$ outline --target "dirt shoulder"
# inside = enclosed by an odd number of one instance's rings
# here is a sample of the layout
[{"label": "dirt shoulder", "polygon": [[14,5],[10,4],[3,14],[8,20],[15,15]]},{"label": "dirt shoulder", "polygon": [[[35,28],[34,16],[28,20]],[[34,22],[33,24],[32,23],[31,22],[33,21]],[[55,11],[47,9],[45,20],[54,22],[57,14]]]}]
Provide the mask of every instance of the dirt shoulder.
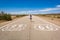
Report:
[{"label": "dirt shoulder", "polygon": [[60,26],[60,19],[59,18],[55,18],[43,16],[38,16],[41,18],[50,22]]},{"label": "dirt shoulder", "polygon": [[12,22],[13,21],[19,19],[17,18],[14,19],[10,21],[2,21],[1,19],[0,23],[0,27],[7,24]]},{"label": "dirt shoulder", "polygon": [[[5,25],[14,21],[15,20],[19,19],[19,18],[22,18],[22,17],[16,17],[16,16],[12,16],[12,20],[11,21],[0,20],[0,28],[1,26]],[[24,16],[23,17],[24,17]]]}]

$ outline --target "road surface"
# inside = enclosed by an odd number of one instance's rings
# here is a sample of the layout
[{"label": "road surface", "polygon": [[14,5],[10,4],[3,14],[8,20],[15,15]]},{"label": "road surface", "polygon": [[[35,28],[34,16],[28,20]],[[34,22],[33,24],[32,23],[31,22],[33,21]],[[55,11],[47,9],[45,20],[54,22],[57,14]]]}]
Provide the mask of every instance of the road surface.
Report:
[{"label": "road surface", "polygon": [[19,18],[10,22],[9,23],[5,25],[0,27],[0,40],[60,40],[60,26],[56,25],[45,20],[41,18],[36,16],[31,16],[33,17],[32,21],[30,21],[29,16],[24,16],[26,17]]}]

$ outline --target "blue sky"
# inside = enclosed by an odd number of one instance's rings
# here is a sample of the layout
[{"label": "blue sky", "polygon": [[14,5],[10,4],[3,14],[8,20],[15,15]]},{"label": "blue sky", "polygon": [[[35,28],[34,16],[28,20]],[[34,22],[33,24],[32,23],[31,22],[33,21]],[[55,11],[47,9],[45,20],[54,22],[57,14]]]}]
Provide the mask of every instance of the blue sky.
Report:
[{"label": "blue sky", "polygon": [[15,14],[13,13],[18,14],[25,14],[23,13],[27,14],[25,13],[34,14],[39,14],[52,13],[60,13],[60,0],[0,0],[0,11],[3,11],[8,13],[12,13]]}]

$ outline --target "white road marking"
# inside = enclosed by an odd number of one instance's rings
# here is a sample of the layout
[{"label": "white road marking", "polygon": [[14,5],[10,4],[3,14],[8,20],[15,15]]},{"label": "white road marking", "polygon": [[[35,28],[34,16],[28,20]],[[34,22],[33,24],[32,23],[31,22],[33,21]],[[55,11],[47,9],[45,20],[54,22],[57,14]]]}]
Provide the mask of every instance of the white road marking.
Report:
[{"label": "white road marking", "polygon": [[60,28],[55,26],[56,25],[50,25],[52,24],[48,25],[44,24],[45,25],[41,24],[43,25],[39,24],[41,25],[37,24],[35,24],[34,27],[34,29],[38,30],[42,31],[40,30],[45,31],[56,31],[60,29]]},{"label": "white road marking", "polygon": [[16,24],[8,26],[1,27],[0,31],[1,30],[2,31],[20,31],[25,29],[26,25],[27,24],[22,24],[16,25],[18,24],[14,25]]},{"label": "white road marking", "polygon": [[39,29],[44,30],[44,27],[38,26]]},{"label": "white road marking", "polygon": [[46,28],[49,30],[53,30],[55,29],[51,26],[47,25]]}]

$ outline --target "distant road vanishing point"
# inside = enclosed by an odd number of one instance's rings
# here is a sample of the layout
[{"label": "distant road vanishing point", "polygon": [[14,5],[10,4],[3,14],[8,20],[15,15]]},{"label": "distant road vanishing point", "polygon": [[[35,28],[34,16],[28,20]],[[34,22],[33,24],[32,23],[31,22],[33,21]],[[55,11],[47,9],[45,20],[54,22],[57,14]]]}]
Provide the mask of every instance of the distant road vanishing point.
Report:
[{"label": "distant road vanishing point", "polygon": [[5,25],[0,27],[0,40],[60,40],[60,26],[57,25],[47,21],[41,18],[36,16],[32,16],[32,22],[29,18],[31,17],[29,16],[24,16],[26,17],[19,18],[12,21]]}]

